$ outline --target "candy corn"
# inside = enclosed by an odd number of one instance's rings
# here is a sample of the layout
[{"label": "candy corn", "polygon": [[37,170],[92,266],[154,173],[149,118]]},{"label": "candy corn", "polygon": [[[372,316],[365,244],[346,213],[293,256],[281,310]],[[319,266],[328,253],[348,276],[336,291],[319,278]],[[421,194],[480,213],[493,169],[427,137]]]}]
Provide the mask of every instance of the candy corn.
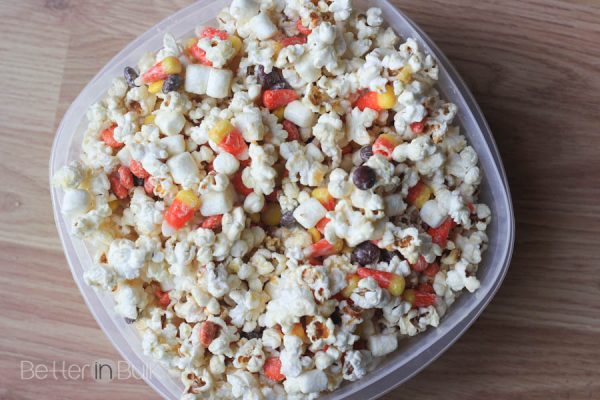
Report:
[{"label": "candy corn", "polygon": [[357,271],[358,276],[362,278],[372,277],[377,282],[379,286],[386,289],[394,296],[400,296],[404,292],[405,284],[405,280],[403,276],[394,274],[389,272],[382,271],[366,268],[359,268]]},{"label": "candy corn", "polygon": [[399,141],[397,137],[393,135],[389,134],[380,134],[371,147],[374,154],[378,154],[382,155],[388,159],[391,159],[392,154],[395,148],[399,143]]},{"label": "candy corn", "polygon": [[309,258],[315,257],[319,257],[328,256],[339,253],[343,248],[343,240],[338,240],[334,245],[325,239],[322,239],[305,249],[305,256]]},{"label": "candy corn", "polygon": [[432,241],[440,246],[440,247],[445,248],[450,231],[457,225],[452,218],[448,217],[439,227],[435,228],[430,228],[427,233],[432,237]]},{"label": "candy corn", "polygon": [[216,36],[217,37],[222,40],[225,40],[229,38],[229,37],[228,33],[222,30],[212,27],[206,27],[200,33],[199,37],[202,38],[212,38]]},{"label": "candy corn", "polygon": [[319,241],[322,237],[320,232],[314,227],[309,229],[308,228],[308,232],[311,236],[313,243],[315,243]]},{"label": "candy corn", "polygon": [[299,97],[298,93],[292,89],[278,89],[274,90],[268,90],[264,91],[263,96],[263,103],[269,110],[273,110],[286,105],[298,99]]},{"label": "candy corn", "polygon": [[365,108],[369,108],[378,111],[387,110],[392,108],[396,105],[397,99],[394,93],[394,88],[390,85],[386,85],[386,93],[369,92],[360,97],[357,101],[355,105],[357,107],[363,112]]},{"label": "candy corn", "polygon": [[420,180],[416,185],[409,189],[408,194],[406,200],[408,204],[413,205],[420,209],[429,199],[431,197],[432,193],[431,189],[427,185]]},{"label": "candy corn", "polygon": [[209,139],[222,149],[238,158],[246,153],[247,153],[248,147],[241,134],[228,120],[220,120],[215,125],[208,133]]},{"label": "candy corn", "polygon": [[403,299],[408,302],[411,303],[413,308],[426,307],[430,306],[434,304],[436,300],[436,296],[434,293],[430,293],[418,290],[411,289],[407,289],[403,294]]},{"label": "candy corn", "polygon": [[176,196],[173,202],[165,212],[164,217],[164,221],[171,227],[175,229],[180,229],[191,219],[200,206],[200,200],[196,194],[189,190],[180,190]]},{"label": "candy corn", "polygon": [[323,234],[325,229],[325,227],[330,221],[330,219],[325,217],[321,219],[320,219],[315,226],[316,229]]},{"label": "candy corn", "polygon": [[358,274],[352,274],[347,276],[347,280],[348,284],[347,285],[341,292],[342,296],[345,298],[350,298],[353,292],[358,286],[358,284],[361,278]]},{"label": "candy corn", "polygon": [[324,186],[320,188],[317,188],[312,191],[311,196],[316,199],[324,206],[327,211],[332,211],[335,207],[335,200]]},{"label": "candy corn", "polygon": [[144,83],[149,84],[160,80],[164,80],[168,75],[175,74],[179,74],[182,70],[182,66],[180,62],[177,58],[173,56],[169,56],[159,62],[152,67],[142,75],[142,79]]}]

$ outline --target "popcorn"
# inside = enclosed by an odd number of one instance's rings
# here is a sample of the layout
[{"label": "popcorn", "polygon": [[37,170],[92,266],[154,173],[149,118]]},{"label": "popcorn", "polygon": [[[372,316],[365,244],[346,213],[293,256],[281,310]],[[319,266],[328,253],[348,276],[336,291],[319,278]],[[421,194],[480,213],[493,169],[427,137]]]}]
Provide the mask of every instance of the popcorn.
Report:
[{"label": "popcorn", "polygon": [[145,261],[146,254],[143,250],[136,248],[135,243],[127,239],[119,239],[112,242],[110,245],[107,256],[108,262],[115,270],[119,276],[125,279],[133,279],[138,277]]},{"label": "popcorn", "polygon": [[[60,204],[75,236],[85,238],[95,249],[94,264],[83,276],[88,285],[113,295],[116,313],[135,322],[144,352],[158,359],[169,371],[180,375],[185,388],[183,399],[209,398],[246,399],[315,398],[335,389],[345,380],[361,380],[382,357],[396,352],[400,336],[412,336],[438,325],[457,296],[480,287],[476,274],[488,244],[486,230],[491,221],[491,210],[477,199],[482,176],[476,152],[453,123],[459,108],[443,99],[435,86],[440,71],[436,61],[409,38],[403,43],[391,27],[385,26],[381,9],[354,10],[350,0],[321,1],[235,0],[217,15],[218,28],[197,27],[195,37],[182,43],[166,33],[160,51],[146,54],[121,77],[114,79],[104,98],[88,108],[88,125],[81,139],[81,159],[58,170],[52,182],[64,191]],[[370,185],[355,185],[355,169],[374,171]],[[435,293],[425,292],[429,283]]]}]

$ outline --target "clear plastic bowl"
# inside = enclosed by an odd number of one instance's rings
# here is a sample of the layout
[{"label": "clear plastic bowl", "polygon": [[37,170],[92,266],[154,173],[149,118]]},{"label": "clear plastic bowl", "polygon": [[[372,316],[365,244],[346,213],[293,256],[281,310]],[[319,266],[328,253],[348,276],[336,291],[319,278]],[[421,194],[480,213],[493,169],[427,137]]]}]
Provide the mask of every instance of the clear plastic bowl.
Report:
[{"label": "clear plastic bowl", "polygon": [[[488,229],[490,244],[477,274],[482,286],[475,293],[462,295],[443,319],[439,327],[400,342],[399,349],[381,362],[375,370],[359,381],[347,384],[323,398],[330,399],[350,398],[362,400],[376,398],[410,378],[434,360],[461,336],[480,314],[498,289],[507,271],[512,254],[514,238],[514,216],[506,177],[500,157],[490,130],[475,100],[451,64],[431,40],[407,17],[386,0],[355,0],[356,7],[363,10],[371,6],[381,7],[386,20],[403,38],[414,37],[425,51],[439,59],[440,71],[439,89],[444,97],[458,106],[458,120],[463,132],[477,152],[484,177],[481,187],[481,200],[491,207],[493,221]],[[170,31],[176,38],[189,36],[196,26],[212,24],[216,15],[229,1],[201,0],[167,18],[132,42],[111,60],[92,80],[70,106],[59,127],[54,142],[50,162],[50,177],[62,166],[78,157],[82,138],[87,122],[85,115],[89,106],[104,96],[114,77],[121,76],[124,66],[135,65],[144,52],[157,50],[161,47],[163,34]],[[51,192],[56,225],[74,278],[89,308],[101,327],[125,360],[165,399],[178,399],[183,389],[178,376],[174,376],[152,359],[143,355],[140,338],[135,330],[113,311],[114,302],[109,295],[96,292],[84,283],[83,274],[92,264],[90,252],[83,242],[69,235],[69,227],[60,211],[63,193],[52,187]]]}]

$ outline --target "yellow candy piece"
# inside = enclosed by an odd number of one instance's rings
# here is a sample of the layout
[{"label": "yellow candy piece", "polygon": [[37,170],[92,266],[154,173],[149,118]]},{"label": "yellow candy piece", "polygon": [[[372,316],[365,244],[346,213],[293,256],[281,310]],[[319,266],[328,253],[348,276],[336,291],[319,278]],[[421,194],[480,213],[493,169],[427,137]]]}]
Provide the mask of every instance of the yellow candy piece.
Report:
[{"label": "yellow candy piece", "polygon": [[281,218],[281,209],[279,203],[268,203],[261,215],[261,219],[264,224],[270,226],[275,226],[279,225]]},{"label": "yellow candy piece", "polygon": [[348,282],[347,286],[342,290],[342,295],[346,298],[350,298],[355,288],[357,288],[360,280],[360,276],[356,274],[353,274],[347,277]]},{"label": "yellow candy piece", "polygon": [[148,87],[148,92],[152,93],[153,94],[159,93],[162,89],[162,88],[164,81],[165,80],[160,80],[150,84]]},{"label": "yellow candy piece", "polygon": [[311,235],[313,243],[314,243],[318,242],[321,238],[321,233],[314,227],[308,229],[308,233]]},{"label": "yellow candy piece", "polygon": [[429,186],[423,185],[421,190],[418,194],[414,202],[414,205],[419,209],[421,209],[425,203],[429,200],[432,194],[432,190]]},{"label": "yellow candy piece", "polygon": [[229,121],[225,120],[219,120],[212,129],[208,132],[208,136],[210,140],[219,145],[225,138],[225,137],[235,129],[233,125]]},{"label": "yellow candy piece", "polygon": [[382,94],[378,92],[377,99],[378,105],[383,109],[391,109],[396,105],[397,99],[396,95],[394,94],[394,90],[392,85],[386,85],[386,92]]},{"label": "yellow candy piece", "polygon": [[162,60],[161,62],[163,69],[166,73],[170,75],[174,74],[178,74],[182,72],[182,66],[178,58],[173,56],[169,56]]},{"label": "yellow candy piece", "polygon": [[200,207],[200,200],[198,196],[193,192],[190,190],[180,190],[177,194],[175,198],[175,200],[181,201],[183,203],[187,206],[193,209],[196,209]]},{"label": "yellow candy piece", "polygon": [[273,113],[277,118],[279,122],[283,121],[284,117],[284,114],[285,106],[281,107],[280,107],[274,110]]},{"label": "yellow candy piece", "polygon": [[400,81],[405,84],[411,83],[412,79],[412,73],[408,67],[403,67],[399,72],[397,76]]},{"label": "yellow candy piece", "polygon": [[230,35],[228,39],[232,44],[232,46],[238,55],[239,55],[242,49],[243,45],[241,40],[238,36],[232,35]]},{"label": "yellow candy piece", "polygon": [[155,120],[155,116],[154,114],[150,114],[145,117],[144,122],[145,125],[153,124]]}]

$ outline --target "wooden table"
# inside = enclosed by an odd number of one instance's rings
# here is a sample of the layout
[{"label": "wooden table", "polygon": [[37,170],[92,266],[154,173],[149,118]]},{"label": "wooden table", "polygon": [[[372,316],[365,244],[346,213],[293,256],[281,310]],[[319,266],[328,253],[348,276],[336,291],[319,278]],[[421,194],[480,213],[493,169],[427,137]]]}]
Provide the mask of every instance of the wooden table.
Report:
[{"label": "wooden table", "polygon": [[[480,319],[448,352],[415,378],[388,395],[388,399],[599,399],[600,395],[600,141],[598,110],[600,102],[600,1],[515,0],[493,1],[462,0],[396,1],[436,41],[460,71],[477,98],[493,130],[509,176],[517,217],[516,253],[504,285]],[[82,0],[1,0],[0,5],[0,69],[2,101],[0,116],[0,253],[2,300],[0,323],[0,399],[153,399],[158,397],[143,381],[132,379],[102,385],[90,379],[64,379],[60,372],[43,380],[21,379],[21,361],[27,379],[29,362],[51,366],[54,361],[82,367],[100,358],[119,360],[119,356],[90,315],[72,279],[55,230],[48,191],[48,159],[55,130],[69,104],[96,72],[123,46],[163,18],[193,1],[189,0],[166,1],[128,0],[117,2]]]}]

